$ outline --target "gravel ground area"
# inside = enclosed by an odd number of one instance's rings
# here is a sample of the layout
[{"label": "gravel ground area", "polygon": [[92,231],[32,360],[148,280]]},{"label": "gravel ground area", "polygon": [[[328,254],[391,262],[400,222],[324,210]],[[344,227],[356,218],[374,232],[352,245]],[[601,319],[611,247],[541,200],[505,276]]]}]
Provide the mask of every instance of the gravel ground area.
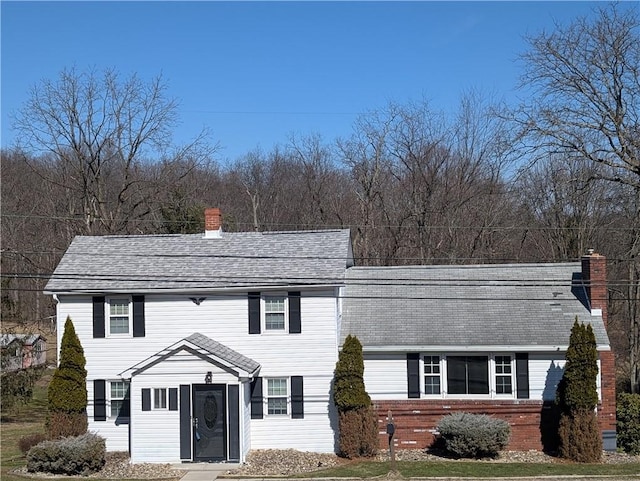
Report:
[{"label": "gravel ground area", "polygon": [[[289,476],[323,469],[350,462],[334,455],[304,452],[293,450],[255,450],[250,452],[246,463],[237,469],[227,471],[226,475],[236,477]],[[127,479],[178,479],[184,475],[186,471],[173,469],[172,464],[129,464],[128,453],[108,453],[106,465],[100,472],[80,478]],[[498,458],[477,461],[494,463],[511,462],[553,463],[559,460],[538,451],[508,451],[500,454]],[[428,461],[443,460],[443,457],[420,450],[399,450],[396,454],[396,460],[417,461]],[[604,453],[603,462],[608,464],[632,462],[640,463],[640,456],[632,456],[616,453]],[[60,477],[38,473],[28,473],[25,468],[16,472],[22,475],[41,478]],[[380,452],[376,460],[385,461],[389,459],[387,452]]]}]

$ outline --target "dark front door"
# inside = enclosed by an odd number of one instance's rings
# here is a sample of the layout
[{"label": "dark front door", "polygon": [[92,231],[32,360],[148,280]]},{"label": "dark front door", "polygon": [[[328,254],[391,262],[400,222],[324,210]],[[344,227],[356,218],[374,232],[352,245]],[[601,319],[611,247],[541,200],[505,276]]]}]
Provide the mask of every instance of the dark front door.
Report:
[{"label": "dark front door", "polygon": [[226,385],[214,384],[207,384],[203,385],[193,385],[193,462],[226,461],[227,457],[226,444],[227,433],[226,418]]}]

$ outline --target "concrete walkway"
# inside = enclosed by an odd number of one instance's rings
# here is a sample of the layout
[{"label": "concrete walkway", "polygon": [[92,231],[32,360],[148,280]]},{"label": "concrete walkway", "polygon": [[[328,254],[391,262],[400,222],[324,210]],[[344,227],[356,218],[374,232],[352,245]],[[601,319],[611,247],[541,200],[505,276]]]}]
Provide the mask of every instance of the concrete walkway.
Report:
[{"label": "concrete walkway", "polygon": [[175,464],[171,466],[175,469],[186,470],[188,471],[179,481],[214,481],[219,475],[228,471],[239,467],[239,464],[227,463],[186,463],[182,464]]}]

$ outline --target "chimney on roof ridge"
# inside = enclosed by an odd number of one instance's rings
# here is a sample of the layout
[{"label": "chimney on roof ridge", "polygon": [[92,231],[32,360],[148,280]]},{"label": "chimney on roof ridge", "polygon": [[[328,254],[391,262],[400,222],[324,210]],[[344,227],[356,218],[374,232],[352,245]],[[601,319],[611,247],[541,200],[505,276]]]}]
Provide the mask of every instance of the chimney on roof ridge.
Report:
[{"label": "chimney on roof ridge", "polygon": [[206,208],[205,211],[205,238],[218,238],[222,237],[222,214],[220,208]]},{"label": "chimney on roof ridge", "polygon": [[603,321],[607,328],[608,312],[607,308],[608,303],[606,257],[598,253],[593,249],[588,249],[588,253],[581,258],[582,276],[583,285],[587,295],[592,315],[597,315],[599,310],[601,310]]}]

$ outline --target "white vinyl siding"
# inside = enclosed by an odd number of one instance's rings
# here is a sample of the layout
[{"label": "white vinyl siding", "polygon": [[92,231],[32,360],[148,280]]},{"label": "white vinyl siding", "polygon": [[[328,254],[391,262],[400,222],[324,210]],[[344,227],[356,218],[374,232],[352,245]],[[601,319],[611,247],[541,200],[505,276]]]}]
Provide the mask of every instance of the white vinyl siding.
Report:
[{"label": "white vinyl siding", "polygon": [[[304,376],[304,419],[292,419],[288,416],[267,416],[259,420],[249,420],[247,409],[243,408],[243,419],[251,424],[241,428],[242,454],[246,454],[246,449],[293,449],[322,452],[334,452],[334,431],[332,427],[338,421],[329,397],[338,350],[336,289],[305,289],[301,293],[301,312],[302,334],[296,334],[294,342],[291,335],[254,336],[248,335],[248,303],[246,294],[207,294],[207,299],[197,306],[189,298],[189,294],[145,294],[145,337],[92,338],[92,296],[60,295],[57,310],[58,319],[72,318],[87,359],[89,400],[89,430],[106,436],[108,451],[129,449],[127,434],[131,430],[132,462],[179,462],[179,411],[141,411],[141,388],[179,388],[179,384],[204,384],[207,371],[212,371],[213,383],[238,383],[238,377],[203,361],[196,366],[193,354],[182,351],[133,378],[131,393],[131,425],[93,421],[93,400],[92,385],[94,379],[119,379],[121,373],[194,333],[198,332],[258,362],[261,366],[260,375],[266,378]],[[58,347],[64,330],[61,325],[58,331]],[[185,368],[182,362],[193,363],[193,367]],[[139,383],[142,376],[146,379],[144,384]],[[284,437],[273,433],[288,433]]]}]

